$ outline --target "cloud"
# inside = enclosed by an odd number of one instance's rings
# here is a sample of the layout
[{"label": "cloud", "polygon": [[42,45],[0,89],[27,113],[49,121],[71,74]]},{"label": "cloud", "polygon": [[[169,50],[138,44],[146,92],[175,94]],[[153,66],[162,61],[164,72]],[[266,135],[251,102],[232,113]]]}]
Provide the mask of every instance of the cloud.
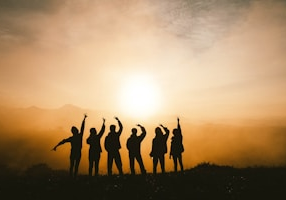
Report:
[{"label": "cloud", "polygon": [[0,3],[0,21],[1,25],[0,32],[0,38],[1,46],[0,50],[6,49],[14,45],[25,44],[34,40],[37,33],[35,30],[35,27],[33,27],[33,21],[38,18],[44,15],[51,15],[63,4],[63,0],[59,2],[54,0],[22,0],[18,1],[14,0],[9,1],[1,0]]},{"label": "cloud", "polygon": [[[281,1],[253,1],[237,22],[234,26],[230,26],[227,33],[206,50],[195,57],[189,59],[182,68],[184,68],[180,81],[176,88],[185,87],[185,95],[190,97],[183,103],[189,105],[189,109],[198,111],[198,114],[205,113],[205,116],[216,116],[251,117],[258,118],[278,116],[281,117],[285,111],[285,93],[283,92],[285,83],[285,56],[283,55],[286,47],[286,40],[284,36],[286,33],[285,24],[286,18],[285,14],[286,6],[285,2]],[[188,83],[182,81],[188,79]]]},{"label": "cloud", "polygon": [[[4,0],[0,0],[0,7],[2,11],[11,12],[35,12],[50,11],[56,9],[54,8],[58,6],[58,1],[54,0],[11,0],[8,1]],[[63,2],[65,1],[60,1]]]},{"label": "cloud", "polygon": [[158,9],[160,14],[158,17],[161,22],[161,26],[167,31],[174,35],[174,36],[189,42],[188,45],[195,53],[200,53],[210,48],[218,41],[228,34],[229,31],[243,20],[249,9],[252,1],[237,1],[233,0],[229,1],[201,1],[193,0],[191,1],[181,0],[175,2],[169,1],[161,2],[160,9]]},{"label": "cloud", "polygon": [[[277,85],[282,88],[285,71],[284,63],[285,41],[285,1],[256,1],[252,0],[242,1],[233,0],[211,1],[186,0],[170,1],[124,1],[124,0],[113,2],[84,0],[86,1],[22,1],[15,3],[16,1],[1,1],[0,21],[2,25],[0,29],[0,71],[1,93],[9,96],[23,105],[58,106],[68,103],[90,107],[95,104],[106,108],[114,102],[105,99],[117,99],[113,95],[118,89],[119,84],[111,83],[121,83],[130,72],[140,73],[144,72],[151,73],[157,81],[164,97],[174,111],[180,110],[179,105],[190,105],[203,99],[202,104],[211,104],[210,98],[219,97],[217,101],[233,99],[243,96],[255,97],[251,92],[260,98],[268,95],[270,90]],[[261,86],[265,92],[260,96]]]},{"label": "cloud", "polygon": [[0,19],[2,26],[0,32],[1,46],[6,45],[5,47],[19,44],[20,42],[33,43],[38,41],[43,42],[44,38],[50,33],[55,34],[54,40],[46,42],[57,42],[63,45],[73,45],[76,40],[94,39],[94,36],[102,34],[106,37],[115,38],[121,37],[125,34],[135,34],[140,30],[147,34],[150,29],[152,35],[155,31],[161,34],[170,34],[179,39],[186,39],[191,41],[191,47],[195,52],[210,47],[215,42],[226,34],[230,28],[240,21],[249,7],[251,1],[190,1],[182,0],[174,2],[172,1],[163,1],[149,2],[133,1],[127,2],[122,0],[116,2],[88,1],[60,1],[50,0],[36,1],[32,0],[10,1],[0,0],[0,6],[1,12]]}]

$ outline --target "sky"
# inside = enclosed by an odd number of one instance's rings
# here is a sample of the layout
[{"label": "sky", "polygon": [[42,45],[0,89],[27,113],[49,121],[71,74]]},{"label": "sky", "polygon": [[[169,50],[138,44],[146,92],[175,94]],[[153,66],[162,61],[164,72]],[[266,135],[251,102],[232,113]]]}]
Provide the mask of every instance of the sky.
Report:
[{"label": "sky", "polygon": [[0,58],[0,92],[1,104],[21,107],[38,106],[44,108],[56,108],[67,104],[71,104],[86,108],[114,111],[116,113],[123,113],[128,109],[121,103],[130,99],[125,89],[134,80],[138,79],[146,85],[149,92],[144,93],[136,99],[151,99],[150,109],[158,113],[181,114],[187,117],[210,118],[263,117],[267,116],[280,117],[285,114],[286,102],[285,86],[286,78],[285,56],[286,6],[285,1],[256,1],[218,0],[207,1],[185,0],[173,1],[169,0],[147,1],[134,0],[128,1],[123,0],[106,2],[86,0],[82,1],[28,0],[10,1],[0,0]]},{"label": "sky", "polygon": [[126,116],[141,119],[159,116],[181,117],[185,123],[204,122],[217,123],[266,121],[285,126],[286,94],[285,90],[286,82],[286,2],[282,0],[214,0],[120,0],[114,1],[84,0],[80,1],[72,0],[0,0],[0,106],[22,108],[34,106],[45,109],[56,109],[68,104],[82,108],[109,112],[120,117]]}]

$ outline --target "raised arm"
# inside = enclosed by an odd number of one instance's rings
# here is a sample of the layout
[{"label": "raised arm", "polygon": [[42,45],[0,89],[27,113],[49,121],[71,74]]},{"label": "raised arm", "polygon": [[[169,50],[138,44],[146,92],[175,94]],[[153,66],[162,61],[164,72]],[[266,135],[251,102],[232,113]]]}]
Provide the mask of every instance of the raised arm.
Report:
[{"label": "raised arm", "polygon": [[180,123],[179,121],[181,120],[178,118],[177,119],[177,126],[178,132],[181,136],[182,135]]},{"label": "raised arm", "polygon": [[169,131],[170,133],[169,129],[161,124],[160,125],[164,130],[165,132],[164,137],[167,139],[169,135]]},{"label": "raised arm", "polygon": [[85,125],[85,120],[87,116],[85,113],[84,117],[83,121],[82,121],[80,134],[82,134],[83,136]]},{"label": "raised arm", "polygon": [[102,127],[98,135],[99,135],[100,139],[102,137],[105,130],[105,118],[103,118],[103,122]]},{"label": "raised arm", "polygon": [[117,120],[119,127],[119,132],[118,130],[117,134],[121,135],[123,128],[121,121],[117,118],[119,117],[115,117],[116,121]]},{"label": "raised arm", "polygon": [[136,125],[140,127],[142,132],[139,137],[140,139],[141,142],[145,137],[146,135],[146,130],[145,129],[142,125],[138,124]]}]

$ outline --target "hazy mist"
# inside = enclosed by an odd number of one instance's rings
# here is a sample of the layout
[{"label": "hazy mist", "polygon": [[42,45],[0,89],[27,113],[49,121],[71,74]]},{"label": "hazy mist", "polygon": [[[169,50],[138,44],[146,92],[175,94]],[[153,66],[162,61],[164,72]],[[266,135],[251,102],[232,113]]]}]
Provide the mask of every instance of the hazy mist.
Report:
[{"label": "hazy mist", "polygon": [[[80,168],[81,173],[88,173],[88,146],[85,139],[89,136],[89,130],[92,126],[99,130],[102,124],[102,118],[97,111],[85,110],[69,105],[59,109],[47,110],[34,107],[25,109],[1,109],[0,138],[1,162],[13,168],[24,169],[32,165],[39,163],[46,163],[54,169],[68,169],[69,161],[70,144],[61,145],[56,152],[50,150],[63,139],[71,136],[70,128],[74,125],[80,127],[82,117],[84,112],[88,113],[84,135],[82,158]],[[183,134],[183,141],[185,148],[183,155],[184,163],[187,169],[193,167],[203,162],[208,162],[223,165],[228,165],[237,167],[256,166],[284,166],[286,162],[285,156],[286,152],[286,126],[278,125],[262,122],[261,124],[255,123],[246,123],[233,125],[202,123],[193,124],[188,122],[185,118],[181,118],[181,123]],[[146,127],[147,135],[142,144],[142,156],[148,172],[152,172],[152,161],[149,156],[152,140],[155,135],[155,129],[161,122],[165,125],[172,131],[176,126],[176,119],[170,116],[167,120],[162,121],[158,118],[152,122],[137,122],[127,118],[120,117],[124,127],[122,135],[120,140],[122,147],[120,151],[122,156],[124,173],[129,173],[129,167],[128,152],[126,146],[126,142],[131,133],[131,129],[138,123]],[[104,150],[104,139],[109,130],[109,125],[116,124],[116,120],[108,113],[104,113],[105,115],[107,128],[101,141]],[[106,175],[107,152],[103,150],[100,165],[100,172]],[[166,167],[168,171],[173,170],[173,164],[166,154]],[[169,151],[171,134],[167,142]]]}]

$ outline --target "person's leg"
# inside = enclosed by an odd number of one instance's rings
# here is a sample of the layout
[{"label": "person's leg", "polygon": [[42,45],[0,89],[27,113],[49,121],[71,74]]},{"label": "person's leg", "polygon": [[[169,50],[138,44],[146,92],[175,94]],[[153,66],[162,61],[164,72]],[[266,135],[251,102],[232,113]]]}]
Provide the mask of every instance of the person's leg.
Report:
[{"label": "person's leg", "polygon": [[76,159],[75,164],[74,177],[77,177],[79,165],[80,163],[81,157],[80,157]]},{"label": "person's leg", "polygon": [[177,156],[173,155],[174,171],[177,172]]},{"label": "person's leg", "polygon": [[115,162],[118,169],[120,175],[124,174],[123,173],[122,168],[122,164],[121,157],[119,152],[118,150],[115,154]]},{"label": "person's leg", "polygon": [[133,158],[135,157],[129,154],[129,158],[130,168],[131,174],[134,175],[135,174],[134,161],[135,159]]},{"label": "person's leg", "polygon": [[161,169],[162,173],[165,173],[165,159],[164,155],[163,155],[159,157],[160,165],[161,165]]},{"label": "person's leg", "polygon": [[158,158],[159,157],[155,156],[153,158],[153,174],[156,174],[157,172],[157,170]]},{"label": "person's leg", "polygon": [[142,156],[141,155],[137,155],[136,158],[137,161],[140,167],[141,173],[142,174],[146,174],[146,171],[143,163]]},{"label": "person's leg", "polygon": [[108,171],[108,175],[112,175],[112,169],[113,157],[112,153],[108,153],[107,166],[108,170],[106,171]]},{"label": "person's leg", "polygon": [[181,170],[181,171],[185,171],[184,170],[182,159],[182,155],[180,153],[179,157],[178,157]]},{"label": "person's leg", "polygon": [[70,170],[69,168],[70,177],[74,176],[73,175],[73,170],[75,161],[71,156],[70,159]]},{"label": "person's leg", "polygon": [[92,176],[93,162],[93,160],[91,159],[89,159],[89,176]]},{"label": "person's leg", "polygon": [[100,155],[100,151],[95,157],[95,176],[97,176],[99,172],[99,167]]}]

